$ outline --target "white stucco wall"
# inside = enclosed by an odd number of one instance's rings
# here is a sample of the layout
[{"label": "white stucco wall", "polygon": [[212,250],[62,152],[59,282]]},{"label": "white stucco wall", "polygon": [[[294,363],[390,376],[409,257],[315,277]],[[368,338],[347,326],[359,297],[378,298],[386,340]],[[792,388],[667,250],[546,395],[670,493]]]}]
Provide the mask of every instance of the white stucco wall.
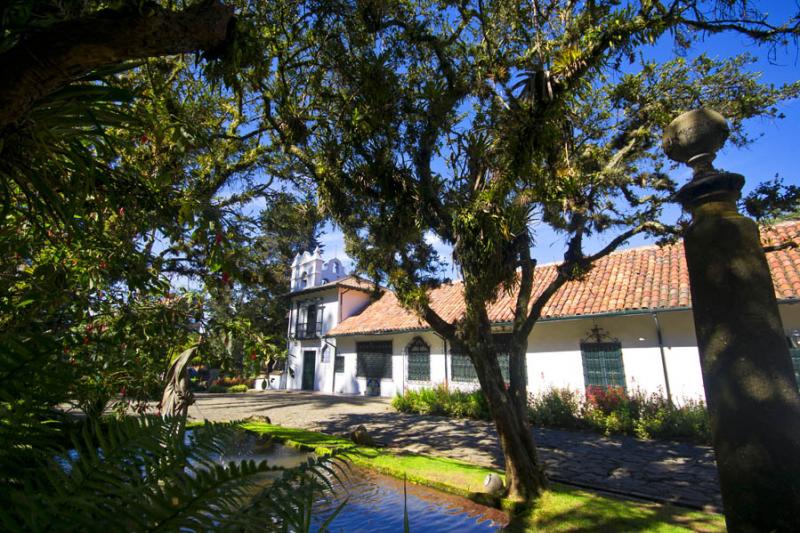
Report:
[{"label": "white stucco wall", "polygon": [[[626,385],[629,391],[638,389],[647,394],[666,392],[665,378],[653,314],[648,313],[605,317],[542,321],[537,324],[529,337],[527,359],[529,391],[535,394],[556,387],[580,391],[585,390],[580,342],[588,337],[591,328],[596,324],[621,343]],[[392,335],[345,336],[326,340],[336,346],[336,354],[344,357],[344,372],[333,374],[335,355],[332,346],[328,362],[321,362],[322,339],[295,341],[291,343],[289,366],[294,370],[294,378],[287,377],[287,388],[300,389],[302,382],[303,350],[315,350],[315,389],[338,394],[365,394],[366,380],[356,376],[356,343],[362,341],[392,341],[392,379],[381,379],[381,395],[390,397],[404,390],[447,384],[450,388],[469,390],[476,388],[478,383],[454,382],[451,377],[452,367],[449,354],[445,356],[443,340],[432,332],[412,332]],[[668,377],[673,400],[680,404],[690,400],[704,400],[704,392],[692,314],[687,310],[658,312]],[[431,380],[424,382],[408,381],[406,347],[417,335],[430,346]],[[324,307],[324,332],[337,323],[339,294],[335,289],[315,296]],[[370,302],[367,294],[350,290],[342,295],[342,317],[359,312]],[[781,304],[780,309],[786,333],[800,328],[800,304]]]},{"label": "white stucco wall", "polygon": [[[329,363],[322,363],[322,347],[326,345],[320,339],[289,339],[287,369],[284,387],[288,389],[301,389],[304,360],[304,351],[315,351],[314,390],[331,390],[333,359],[332,347],[327,348],[331,351]],[[332,288],[298,295],[292,299],[292,306],[289,316],[289,329],[290,335],[294,330],[298,311],[298,303],[302,307],[309,304],[316,304],[322,311],[322,333],[325,333],[337,325],[339,304],[338,288]]]},{"label": "white stucco wall", "polygon": [[796,330],[800,330],[800,302],[792,304],[785,304],[780,306],[780,309],[782,321],[787,334],[790,334]]},{"label": "white stucco wall", "polygon": [[354,315],[358,314],[366,308],[371,301],[370,295],[362,291],[344,288],[340,288],[341,310],[340,315],[342,320]]},{"label": "white stucco wall", "polygon": [[[335,388],[336,393],[364,395],[366,391],[366,378],[356,377],[357,365],[357,343],[364,341],[392,341],[392,379],[387,378],[381,379],[381,396],[390,397],[403,390],[434,386],[445,381],[443,343],[442,339],[430,332],[422,333],[404,333],[393,335],[350,336],[337,338],[337,347],[339,355],[345,356],[345,372],[337,374],[337,380]],[[418,336],[431,348],[431,381],[410,381],[408,377],[406,349],[413,339]]]},{"label": "white stucco wall", "polygon": [[663,370],[654,322],[650,315],[628,315],[624,316],[544,321],[537,323],[529,338],[528,349],[528,365],[529,387],[532,393],[540,393],[553,387],[582,391],[584,387],[583,366],[580,348],[581,341],[588,338],[592,327],[596,324],[609,335],[609,340],[618,340],[621,345],[627,390],[639,389],[647,393],[665,390]]}]

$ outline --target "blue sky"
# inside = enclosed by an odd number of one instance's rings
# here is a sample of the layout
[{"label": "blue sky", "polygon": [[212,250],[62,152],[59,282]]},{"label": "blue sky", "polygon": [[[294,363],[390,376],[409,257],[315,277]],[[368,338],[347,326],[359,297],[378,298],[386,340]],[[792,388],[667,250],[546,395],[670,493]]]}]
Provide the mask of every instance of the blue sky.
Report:
[{"label": "blue sky", "polygon": [[[745,194],[762,182],[779,175],[786,184],[800,185],[800,175],[798,162],[800,154],[800,101],[795,100],[782,103],[779,108],[786,118],[780,120],[764,119],[753,119],[746,124],[747,134],[757,139],[749,146],[741,149],[728,144],[721,150],[715,162],[716,167],[745,175]],[[800,77],[800,58],[794,44],[790,44],[788,48],[777,50],[774,57],[770,57],[766,48],[754,46],[748,39],[736,35],[729,34],[710,38],[696,45],[686,57],[690,59],[702,53],[719,59],[748,52],[759,60],[750,68],[762,74],[761,81],[777,85],[797,81]],[[538,227],[536,231],[536,244],[534,248],[534,256],[541,264],[560,260],[563,255],[565,238],[544,227]],[[341,232],[328,225],[322,238],[326,258],[337,257],[345,262],[347,268],[352,269],[352,262],[344,255],[344,244]],[[774,0],[762,3],[775,19],[783,19],[797,8],[794,2],[786,0]],[[645,59],[666,60],[674,56],[671,44],[667,38],[645,51]],[[679,184],[685,183],[692,175],[688,168],[682,167],[670,172]],[[675,206],[665,210],[664,221],[673,223],[680,215],[680,208]],[[440,254],[446,258],[451,258],[451,250],[442,243],[432,239]],[[646,237],[639,237],[631,240],[627,247],[650,244]],[[603,245],[603,241],[595,239],[587,243],[589,249],[597,249]],[[452,265],[443,275],[454,279],[460,277]]]}]

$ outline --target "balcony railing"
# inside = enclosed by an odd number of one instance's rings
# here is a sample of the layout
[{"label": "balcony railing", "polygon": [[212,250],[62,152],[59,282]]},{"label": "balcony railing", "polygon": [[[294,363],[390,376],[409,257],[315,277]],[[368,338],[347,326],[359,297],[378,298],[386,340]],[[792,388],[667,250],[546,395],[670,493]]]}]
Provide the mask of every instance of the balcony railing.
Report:
[{"label": "balcony railing", "polygon": [[322,333],[322,320],[318,320],[317,322],[307,323],[299,323],[296,328],[294,336],[295,339],[310,339],[319,338]]}]

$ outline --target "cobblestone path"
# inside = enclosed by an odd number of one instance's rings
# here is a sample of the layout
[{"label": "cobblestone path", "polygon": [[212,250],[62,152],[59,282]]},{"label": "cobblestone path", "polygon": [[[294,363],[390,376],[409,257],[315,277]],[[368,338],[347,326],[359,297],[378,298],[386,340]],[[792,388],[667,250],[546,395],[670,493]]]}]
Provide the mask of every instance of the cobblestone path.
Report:
[{"label": "cobblestone path", "polygon": [[[270,391],[261,393],[197,395],[197,402],[190,410],[190,416],[197,419],[220,420],[234,420],[256,415],[268,415],[274,424],[317,430],[331,434],[344,434],[360,424],[364,425],[374,437],[390,446],[416,452],[461,459],[477,464],[502,468],[503,460],[493,426],[490,422],[429,416],[408,415],[395,412],[387,399],[327,395],[303,392]],[[539,451],[551,479],[591,488],[717,511],[722,508],[713,450],[709,447],[659,441],[642,441],[627,437],[606,438],[593,433],[536,428],[534,432]]]}]

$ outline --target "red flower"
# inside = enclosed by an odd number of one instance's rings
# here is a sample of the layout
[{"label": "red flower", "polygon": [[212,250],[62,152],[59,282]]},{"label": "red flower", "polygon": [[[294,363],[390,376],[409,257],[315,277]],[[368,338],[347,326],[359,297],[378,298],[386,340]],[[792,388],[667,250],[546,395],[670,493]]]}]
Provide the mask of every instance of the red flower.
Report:
[{"label": "red flower", "polygon": [[222,280],[223,284],[228,284],[230,280],[230,276],[227,272],[223,272],[222,276]]},{"label": "red flower", "polygon": [[216,245],[220,245],[222,243],[223,239],[223,235],[218,231],[215,236],[215,243]]},{"label": "red flower", "polygon": [[125,209],[124,207],[120,207],[118,211],[118,213],[120,217],[124,217],[125,213]]},{"label": "red flower", "polygon": [[144,144],[150,143],[149,142],[149,137],[145,134],[144,134],[140,136],[139,141]]},{"label": "red flower", "polygon": [[250,357],[251,360],[255,361],[257,359],[257,355],[256,352],[251,352]]},{"label": "red flower", "polygon": [[100,269],[101,269],[105,270],[108,266],[107,262],[103,260],[101,260],[99,264]]},{"label": "red flower", "polygon": [[589,404],[607,414],[615,410],[626,398],[625,390],[620,387],[602,386],[591,386],[586,388],[586,398]]}]

